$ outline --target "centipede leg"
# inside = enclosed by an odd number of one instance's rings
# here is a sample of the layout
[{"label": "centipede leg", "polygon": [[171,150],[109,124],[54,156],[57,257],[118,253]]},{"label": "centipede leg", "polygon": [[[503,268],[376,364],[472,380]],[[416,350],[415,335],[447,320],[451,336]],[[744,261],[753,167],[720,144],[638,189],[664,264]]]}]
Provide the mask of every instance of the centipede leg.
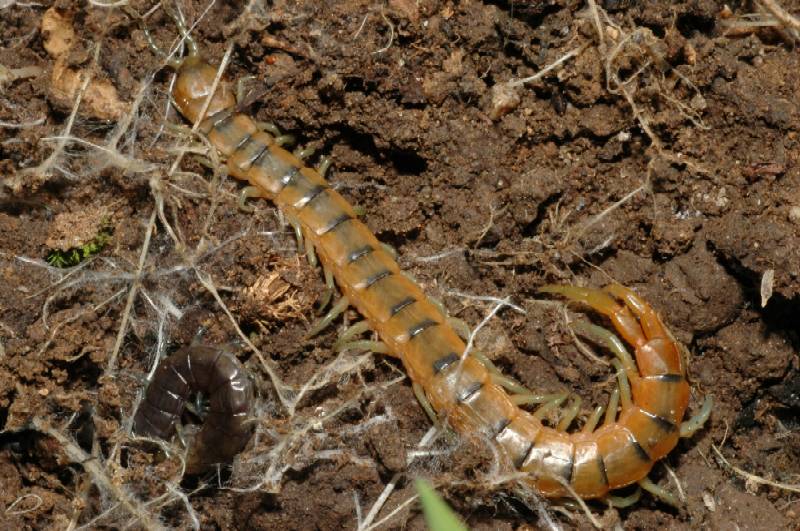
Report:
[{"label": "centipede leg", "polygon": [[641,487],[637,487],[635,492],[628,496],[608,496],[606,499],[609,504],[613,507],[618,508],[624,508],[629,507],[633,505],[638,502],[641,496]]},{"label": "centipede leg", "polygon": [[341,345],[350,341],[354,338],[370,330],[370,326],[369,321],[363,320],[351,326],[342,332],[333,346],[335,350],[338,350]]},{"label": "centipede leg", "polygon": [[247,186],[240,191],[238,198],[237,205],[240,210],[244,212],[251,213],[255,211],[255,207],[249,206],[245,203],[249,200],[247,199],[262,197],[261,189],[253,186]]},{"label": "centipede leg", "polygon": [[424,389],[422,385],[416,382],[415,381],[412,385],[413,391],[416,397],[423,409],[426,413],[430,419],[433,424],[438,424],[439,422],[438,418],[432,406],[425,393]]},{"label": "centipede leg", "polygon": [[646,339],[643,330],[636,318],[627,307],[619,304],[609,293],[604,290],[574,286],[546,285],[538,290],[545,293],[557,294],[573,301],[583,303],[608,317],[613,323],[615,328],[623,337],[627,341],[633,345],[640,346]]},{"label": "centipede leg", "polygon": [[511,400],[514,404],[520,406],[524,405],[541,404],[547,405],[552,402],[558,401],[559,404],[567,398],[568,393],[564,392],[563,393],[541,394],[528,393],[512,395]]},{"label": "centipede leg", "polygon": [[683,422],[680,427],[680,436],[683,438],[689,438],[697,431],[702,428],[710,416],[713,406],[713,397],[710,395],[706,395],[703,405],[698,413],[689,418],[688,420]]},{"label": "centipede leg", "polygon": [[463,340],[467,341],[471,334],[471,329],[468,324],[464,321],[458,318],[447,316],[447,322],[456,332]]},{"label": "centipede leg", "polygon": [[516,394],[514,395],[528,396],[532,395],[531,391],[517,382],[513,379],[498,372],[496,373],[490,371],[490,376],[491,380],[494,384],[499,385],[511,393]]},{"label": "centipede leg", "polygon": [[303,232],[302,227],[296,219],[290,218],[286,220],[292,227],[294,231],[297,245],[298,249],[302,249],[305,247],[304,242],[305,240]]},{"label": "centipede leg", "polygon": [[291,134],[283,134],[275,137],[274,140],[275,144],[279,146],[288,146],[293,145],[296,141],[296,137]]},{"label": "centipede leg", "polygon": [[579,412],[582,400],[579,396],[573,395],[571,403],[569,407],[565,409],[562,417],[556,427],[557,431],[566,431],[572,423]]},{"label": "centipede leg", "polygon": [[336,353],[351,350],[367,351],[380,354],[389,355],[393,355],[392,353],[386,344],[380,341],[366,340],[356,340],[349,342],[340,344],[339,346],[334,349]]},{"label": "centipede leg", "polygon": [[600,406],[596,406],[592,413],[587,419],[581,431],[587,434],[593,432],[598,424],[603,413],[606,407]]},{"label": "centipede leg", "polygon": [[320,158],[320,162],[316,169],[319,174],[325,179],[327,173],[331,166],[331,158],[324,156]]},{"label": "centipede leg", "polygon": [[314,268],[318,265],[318,261],[316,252],[314,244],[310,238],[305,240],[305,251],[307,260],[310,266]]},{"label": "centipede leg", "polygon": [[[395,262],[398,258],[398,253],[394,246],[384,242],[381,242],[381,245],[385,252],[386,251],[392,258]],[[443,309],[443,313],[446,314],[446,313]]]},{"label": "centipede leg", "polygon": [[659,486],[647,477],[641,479],[638,483],[641,488],[665,503],[672,506],[678,510],[681,506],[679,499],[667,490]]},{"label": "centipede leg", "polygon": [[275,144],[279,146],[290,145],[294,144],[296,140],[293,134],[284,134],[274,123],[257,121],[256,123],[256,127],[269,133],[274,137]]},{"label": "centipede leg", "polygon": [[564,392],[553,399],[545,403],[538,408],[533,414],[534,418],[540,421],[552,411],[558,408],[568,397],[568,393]]},{"label": "centipede leg", "polygon": [[316,151],[316,149],[310,147],[302,148],[298,147],[293,151],[293,155],[299,159],[304,160],[312,156]]},{"label": "centipede leg", "polygon": [[614,333],[607,329],[584,320],[579,320],[570,324],[571,328],[577,333],[596,343],[602,345],[615,355],[629,375],[637,373],[637,369],[634,361],[624,344]]},{"label": "centipede leg", "polygon": [[252,75],[240,77],[236,82],[235,87],[236,99],[238,103],[244,101],[246,94],[246,88],[245,84],[251,80],[256,79],[256,76]]},{"label": "centipede leg", "polygon": [[321,296],[319,300],[319,304],[318,309],[320,312],[326,308],[330,302],[335,291],[335,287],[334,278],[333,274],[330,268],[323,266],[323,269],[325,281],[325,290]]},{"label": "centipede leg", "polygon": [[326,328],[340,315],[349,307],[350,303],[349,298],[342,296],[326,315],[316,322],[309,330],[306,335],[306,339],[313,337]]},{"label": "centipede leg", "polygon": [[611,364],[615,367],[618,384],[620,402],[623,412],[632,406],[632,399],[630,385],[627,373],[619,360],[613,359]]},{"label": "centipede leg", "polygon": [[605,417],[602,425],[609,425],[614,423],[616,419],[620,393],[619,388],[615,388],[611,394],[609,400],[605,413]]},{"label": "centipede leg", "polygon": [[271,122],[256,121],[256,126],[260,129],[270,133],[274,137],[282,136],[282,132],[279,127],[275,124]]},{"label": "centipede leg", "polygon": [[[467,342],[471,334],[471,329],[467,323],[461,319],[449,315],[443,302],[439,299],[431,296],[429,300],[439,311],[446,319],[447,324],[452,327],[461,339]],[[391,252],[396,254],[396,250],[391,246]],[[474,355],[474,351],[471,351],[470,355]],[[415,281],[413,277],[408,277]]]},{"label": "centipede leg", "polygon": [[[479,351],[474,349],[469,352],[470,356],[474,358],[486,367],[491,374],[502,375],[502,373],[490,359],[486,355]],[[524,392],[528,392],[527,390]]]}]

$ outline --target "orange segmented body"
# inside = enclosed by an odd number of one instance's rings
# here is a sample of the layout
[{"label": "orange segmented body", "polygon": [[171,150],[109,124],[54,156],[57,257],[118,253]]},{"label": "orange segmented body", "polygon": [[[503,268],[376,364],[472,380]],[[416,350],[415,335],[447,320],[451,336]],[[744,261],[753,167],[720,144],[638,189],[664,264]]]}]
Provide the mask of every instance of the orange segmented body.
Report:
[{"label": "orange segmented body", "polygon": [[[680,349],[654,310],[629,289],[614,284],[605,290],[554,286],[544,289],[587,304],[608,317],[625,340],[635,347],[636,364],[625,369],[631,385],[632,403],[623,407],[618,419],[590,432],[568,433],[544,425],[531,413],[518,407],[500,385],[495,384],[487,367],[472,356],[464,357],[465,345],[442,313],[415,282],[402,274],[397,263],[354,212],[346,200],[328,185],[322,176],[275,143],[274,136],[259,130],[252,118],[235,111],[236,101],[228,84],[223,81],[210,97],[217,70],[194,55],[187,57],[179,67],[173,97],[181,114],[200,129],[226,159],[230,175],[248,182],[279,207],[290,220],[300,225],[305,237],[312,242],[324,266],[330,270],[344,295],[362,313],[393,355],[401,359],[412,381],[421,385],[433,409],[461,434],[475,434],[493,440],[508,460],[543,496],[567,496],[566,483],[582,498],[596,498],[645,478],[655,462],[674,449],[690,396]],[[207,103],[205,118],[199,115]]]}]

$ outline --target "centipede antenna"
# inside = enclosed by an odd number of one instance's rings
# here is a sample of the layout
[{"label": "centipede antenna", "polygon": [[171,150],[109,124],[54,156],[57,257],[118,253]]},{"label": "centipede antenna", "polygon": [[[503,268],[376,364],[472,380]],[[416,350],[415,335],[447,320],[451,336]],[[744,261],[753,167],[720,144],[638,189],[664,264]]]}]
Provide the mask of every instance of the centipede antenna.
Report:
[{"label": "centipede antenna", "polygon": [[180,67],[182,61],[179,60],[172,57],[161,49],[155,42],[149,29],[145,23],[144,16],[139,14],[129,6],[124,6],[123,8],[128,15],[137,20],[141,30],[144,34],[146,40],[151,51],[160,58],[171,68],[176,69]]},{"label": "centipede antenna", "polygon": [[190,30],[187,27],[179,7],[176,7],[177,13],[174,13],[164,7],[165,12],[173,19],[181,35],[183,42],[185,42],[187,47],[187,52],[189,57],[194,57],[199,55],[199,48],[196,42],[190,34]]}]

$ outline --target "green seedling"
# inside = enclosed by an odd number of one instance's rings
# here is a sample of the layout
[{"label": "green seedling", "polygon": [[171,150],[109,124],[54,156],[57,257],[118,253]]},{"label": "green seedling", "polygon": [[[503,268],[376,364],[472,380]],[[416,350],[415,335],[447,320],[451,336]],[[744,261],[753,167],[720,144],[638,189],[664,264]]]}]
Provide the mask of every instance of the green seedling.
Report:
[{"label": "green seedling", "polygon": [[106,227],[101,229],[95,238],[91,241],[83,245],[65,250],[55,249],[49,251],[45,259],[49,265],[59,268],[65,268],[74,267],[89,258],[99,253],[107,245],[111,238],[111,229]]},{"label": "green seedling", "polygon": [[415,487],[419,495],[421,501],[426,522],[430,531],[467,531],[467,527],[463,524],[453,511],[447,504],[426,481],[419,479],[415,481]]}]

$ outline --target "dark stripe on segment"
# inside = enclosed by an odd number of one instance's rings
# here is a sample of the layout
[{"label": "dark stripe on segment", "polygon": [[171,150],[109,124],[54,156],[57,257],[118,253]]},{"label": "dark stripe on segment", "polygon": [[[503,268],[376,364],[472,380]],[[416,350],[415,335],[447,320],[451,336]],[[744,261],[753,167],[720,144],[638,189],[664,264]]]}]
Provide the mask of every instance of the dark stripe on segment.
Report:
[{"label": "dark stripe on segment", "polygon": [[226,122],[232,118],[234,114],[232,109],[228,108],[221,110],[209,117],[205,119],[211,123],[211,129],[224,126]]},{"label": "dark stripe on segment", "polygon": [[258,160],[260,160],[264,153],[268,152],[269,144],[262,144],[260,149],[251,159],[246,162],[248,169],[254,165],[255,165]]},{"label": "dark stripe on segment", "polygon": [[396,304],[390,308],[390,316],[394,316],[405,308],[413,304],[418,301],[413,297],[409,296]]},{"label": "dark stripe on segment", "polygon": [[663,374],[659,375],[653,375],[645,376],[644,378],[651,380],[659,381],[663,382],[676,383],[680,382],[684,380],[684,376],[680,374]]},{"label": "dark stripe on segment", "polygon": [[565,475],[565,479],[567,483],[571,483],[574,473],[575,463],[574,459],[575,447],[573,444],[573,449],[569,459],[569,467],[568,471]]},{"label": "dark stripe on segment", "polygon": [[603,481],[604,485],[608,487],[610,485],[608,479],[606,465],[604,459],[602,455],[598,453],[597,458],[598,466],[600,473],[600,475]]},{"label": "dark stripe on segment", "polygon": [[384,269],[373,275],[366,280],[365,285],[365,289],[370,287],[377,282],[382,279],[392,275],[392,272],[387,269]]},{"label": "dark stripe on segment", "polygon": [[258,166],[263,156],[264,156],[269,153],[270,153],[269,147],[271,147],[269,145],[265,144],[263,150],[259,152],[258,156],[256,156],[253,160],[251,164],[251,166]]},{"label": "dark stripe on segment", "polygon": [[529,444],[525,451],[520,457],[514,460],[514,464],[515,468],[520,469],[525,463],[530,456],[535,446],[533,442],[529,442]]},{"label": "dark stripe on segment", "polygon": [[359,248],[352,252],[350,254],[348,258],[348,263],[352,263],[360,258],[369,254],[375,250],[372,246],[368,245],[363,247]]},{"label": "dark stripe on segment", "polygon": [[408,329],[408,333],[411,339],[418,335],[426,329],[439,324],[438,322],[428,318],[426,318]]},{"label": "dark stripe on segment", "polygon": [[280,180],[281,188],[278,192],[279,193],[287,186],[292,182],[299,173],[299,168],[293,166],[289,173],[285,174]]},{"label": "dark stripe on segment", "polygon": [[354,218],[348,214],[344,213],[337,217],[332,220],[322,231],[320,235],[326,234],[334,229],[338,226]]},{"label": "dark stripe on segment", "polygon": [[511,423],[511,419],[503,418],[495,424],[493,428],[493,432],[492,437],[497,438],[506,428]]},{"label": "dark stripe on segment", "polygon": [[433,362],[432,366],[433,368],[434,374],[438,374],[460,359],[459,355],[453,352],[452,352],[440,358]]},{"label": "dark stripe on segment", "polygon": [[235,148],[235,152],[240,150],[246,145],[250,142],[252,141],[252,134],[247,134],[239,143]]},{"label": "dark stripe on segment", "polygon": [[655,423],[657,424],[662,431],[669,432],[673,432],[678,430],[678,426],[671,421],[665,418],[655,414],[651,413],[640,408],[643,413]]},{"label": "dark stripe on segment", "polygon": [[650,456],[646,451],[631,433],[630,436],[630,440],[638,456],[642,461],[646,462],[650,462],[651,460]]},{"label": "dark stripe on segment", "polygon": [[458,399],[459,402],[464,402],[468,400],[481,390],[484,385],[480,382],[473,382],[462,390],[459,394]]},{"label": "dark stripe on segment", "polygon": [[294,208],[301,209],[310,204],[313,200],[321,195],[328,187],[324,185],[314,185],[305,195],[295,202]]}]

